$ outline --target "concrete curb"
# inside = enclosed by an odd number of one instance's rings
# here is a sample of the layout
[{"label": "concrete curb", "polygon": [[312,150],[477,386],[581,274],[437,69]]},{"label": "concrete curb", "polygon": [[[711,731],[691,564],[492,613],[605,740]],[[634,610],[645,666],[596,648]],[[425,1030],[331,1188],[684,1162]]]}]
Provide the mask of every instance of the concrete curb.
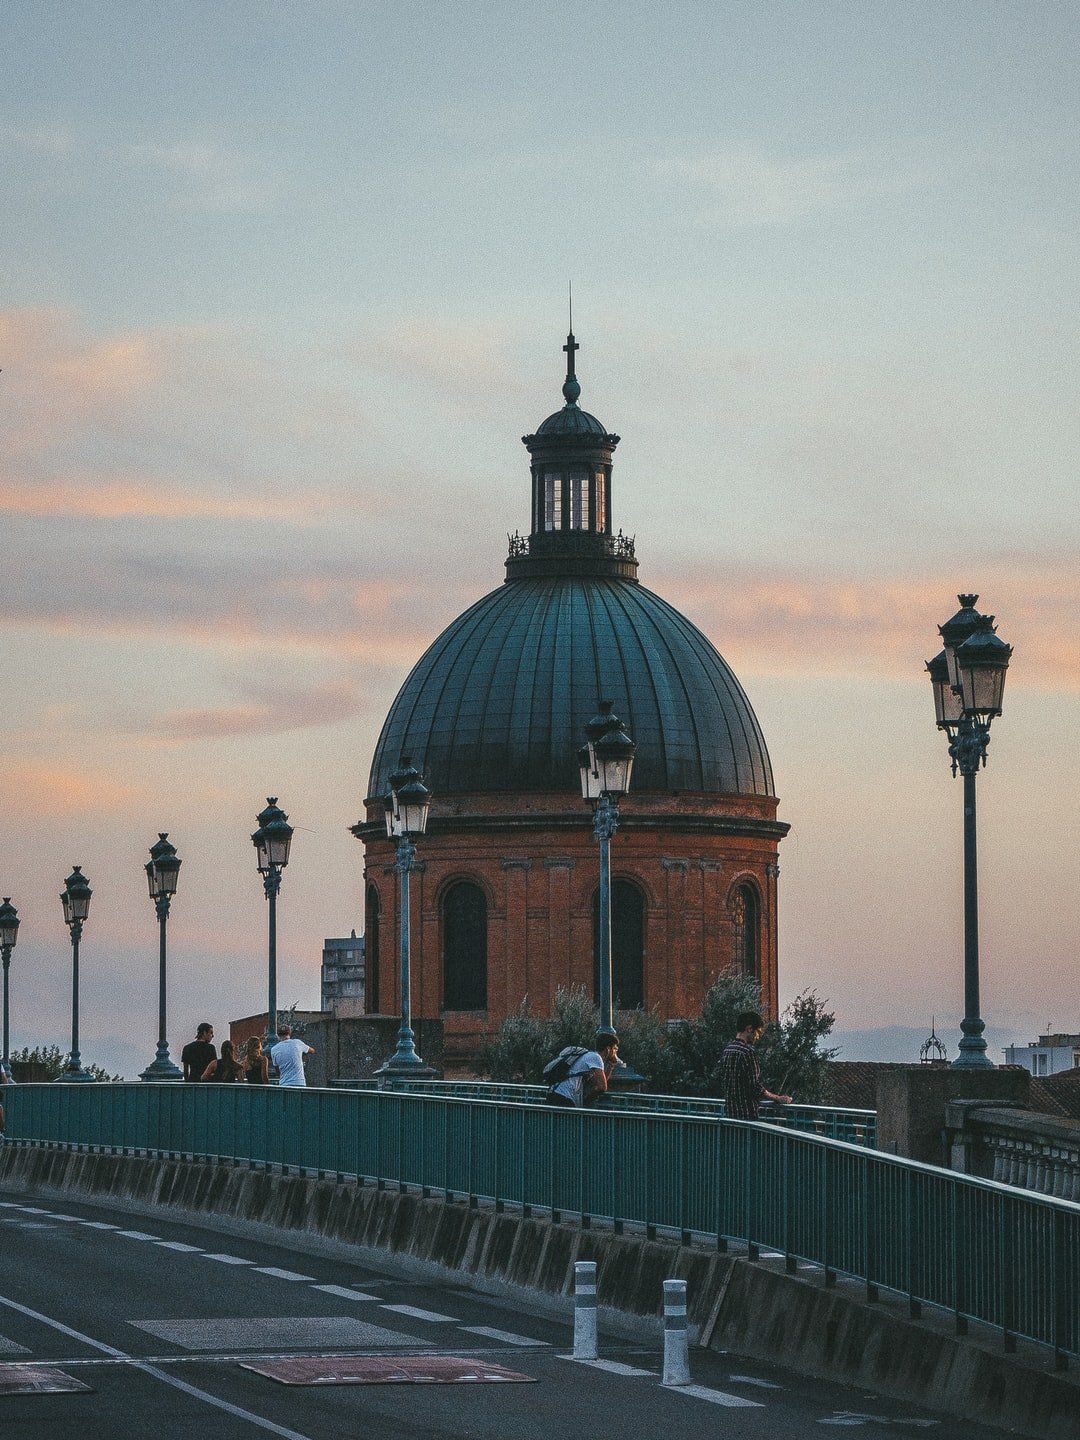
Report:
[{"label": "concrete curb", "polygon": [[295,1238],[299,1248],[314,1240],[408,1262],[418,1273],[463,1279],[485,1293],[524,1296],[550,1311],[570,1315],[576,1262],[596,1262],[603,1321],[623,1333],[658,1332],[663,1281],[674,1277],[688,1282],[690,1332],[713,1349],[767,1360],[802,1374],[829,1379],[1040,1439],[1080,1440],[1080,1387],[1072,1375],[1054,1373],[1041,1353],[1006,1354],[972,1337],[956,1337],[940,1317],[910,1319],[896,1304],[867,1304],[854,1287],[830,1286],[717,1252],[632,1234],[612,1233],[331,1180],[263,1172],[230,1165],[6,1145],[0,1151],[0,1185],[14,1191],[102,1198],[123,1209],[211,1218],[226,1233],[255,1229]]}]

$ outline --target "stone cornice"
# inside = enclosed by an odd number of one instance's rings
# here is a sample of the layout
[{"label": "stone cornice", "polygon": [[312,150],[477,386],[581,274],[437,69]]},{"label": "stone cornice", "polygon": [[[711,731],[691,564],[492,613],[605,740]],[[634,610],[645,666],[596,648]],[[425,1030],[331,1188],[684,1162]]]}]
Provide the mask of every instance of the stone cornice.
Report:
[{"label": "stone cornice", "polygon": [[[619,832],[656,832],[667,835],[715,835],[779,841],[790,831],[790,825],[785,822],[748,816],[723,816],[684,813],[665,815],[660,814],[624,815],[620,817]],[[590,823],[588,814],[579,809],[571,812],[541,812],[528,815],[459,815],[442,818],[430,817],[427,835],[436,836],[475,833],[523,834],[547,831],[588,831]],[[385,824],[381,821],[359,822],[349,829],[351,833],[363,842],[385,837]]]}]

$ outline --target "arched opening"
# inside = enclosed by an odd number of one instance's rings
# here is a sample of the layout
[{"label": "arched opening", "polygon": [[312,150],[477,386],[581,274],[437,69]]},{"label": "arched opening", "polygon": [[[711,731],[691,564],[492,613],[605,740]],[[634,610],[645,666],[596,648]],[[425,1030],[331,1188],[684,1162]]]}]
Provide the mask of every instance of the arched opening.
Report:
[{"label": "arched opening", "polygon": [[478,1011],[487,1009],[487,903],[485,893],[479,885],[469,881],[457,881],[447,889],[442,900],[443,972],[443,1009],[450,1011]]},{"label": "arched opening", "polygon": [[[644,953],[645,913],[644,896],[638,886],[625,879],[615,879],[612,884],[612,952],[613,1008],[617,1010],[640,1009],[644,1004]],[[593,910],[594,964],[594,996],[599,997],[599,890],[594,893]]]},{"label": "arched opening", "polygon": [[365,899],[365,1008],[368,1013],[379,1014],[379,943],[380,917],[380,895],[376,886],[371,884],[367,887]]},{"label": "arched opening", "polygon": [[731,913],[733,932],[733,962],[736,968],[760,981],[760,900],[756,888],[747,882],[736,887],[731,900]]}]

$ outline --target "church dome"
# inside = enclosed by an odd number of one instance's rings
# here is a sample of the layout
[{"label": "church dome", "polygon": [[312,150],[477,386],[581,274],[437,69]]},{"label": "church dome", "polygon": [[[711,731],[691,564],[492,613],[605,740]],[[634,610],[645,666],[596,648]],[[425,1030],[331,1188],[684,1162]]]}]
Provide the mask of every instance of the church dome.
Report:
[{"label": "church dome", "polygon": [[634,540],[612,529],[611,457],[620,439],[579,407],[573,333],[567,338],[566,406],[523,439],[532,459],[532,529],[528,537],[512,536],[505,583],[465,610],[431,645],[401,687],[383,727],[372,764],[367,795],[381,798],[402,755],[409,755],[436,796],[482,792],[579,793],[577,750],[601,699],[611,699],[637,746],[632,792],[683,792],[771,798],[775,796],[770,759],[758,721],[734,674],[708,639],[670,604],[638,583]]},{"label": "church dome", "polygon": [[368,795],[381,796],[402,753],[412,756],[434,794],[495,791],[578,792],[577,750],[600,698],[610,698],[637,745],[632,791],[681,791],[764,796],[775,794],[769,755],[756,717],[734,674],[702,632],[663,599],[634,581],[588,576],[552,576],[510,581],[470,606],[430,647],[402,686],[384,725],[374,756]]}]

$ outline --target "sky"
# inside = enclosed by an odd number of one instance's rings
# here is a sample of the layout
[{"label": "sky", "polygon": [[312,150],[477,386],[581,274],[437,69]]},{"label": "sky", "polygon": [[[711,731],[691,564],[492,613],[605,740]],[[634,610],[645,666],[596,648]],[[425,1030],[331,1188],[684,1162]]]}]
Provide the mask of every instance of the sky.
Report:
[{"label": "sky", "polygon": [[983,1012],[990,1026],[1026,1041],[1047,1025],[1080,1030],[1075,834],[1080,667],[1076,492],[1080,18],[1060,3],[603,3],[122,3],[10,0],[0,10],[0,663],[3,705],[0,882],[24,921],[12,966],[13,1043],[67,1042],[70,958],[58,895],[72,863],[81,863],[95,891],[82,949],[82,1058],[133,1076],[154,1056],[157,933],[141,867],[159,830],[168,830],[184,862],[169,929],[173,1052],[205,1017],[218,1026],[264,1007],[265,905],[249,838],[266,795],[278,795],[297,830],[280,900],[280,1001],[316,1006],[321,939],[361,927],[361,846],[352,838],[381,721],[408,670],[445,623],[501,580],[506,532],[528,527],[528,466],[519,438],[560,404],[566,285],[573,278],[583,404],[617,433],[614,522],[636,536],[642,579],[701,625],[738,674],[766,731],[789,835],[781,847],[781,996],[818,989],[845,1030],[908,1023],[954,1035],[962,1003],[961,810],[923,669],[960,590],[976,590],[1015,652],[980,791]]}]

